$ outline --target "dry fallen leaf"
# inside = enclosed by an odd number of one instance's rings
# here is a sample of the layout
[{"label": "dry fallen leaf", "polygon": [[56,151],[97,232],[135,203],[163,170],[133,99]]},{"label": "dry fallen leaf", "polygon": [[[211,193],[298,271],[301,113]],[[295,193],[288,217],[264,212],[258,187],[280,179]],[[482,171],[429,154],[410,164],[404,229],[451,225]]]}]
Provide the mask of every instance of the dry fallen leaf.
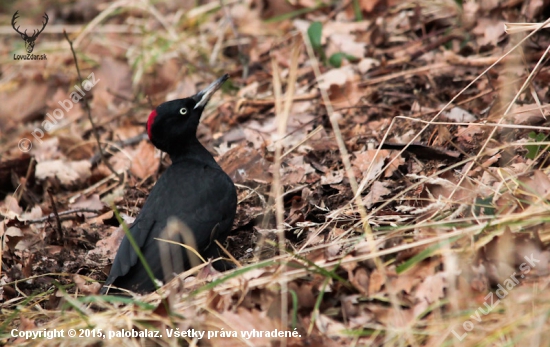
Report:
[{"label": "dry fallen leaf", "polygon": [[238,146],[226,152],[222,157],[217,160],[219,164],[235,183],[241,183],[250,180],[261,182],[271,182],[270,163],[263,158],[258,151],[247,146]]},{"label": "dry fallen leaf", "polygon": [[366,12],[368,13],[372,12],[375,7],[379,4],[381,0],[360,0],[359,3],[360,8]]},{"label": "dry fallen leaf", "polygon": [[159,158],[155,154],[156,150],[152,144],[148,141],[144,140],[139,145],[135,152],[132,160],[132,164],[130,169],[131,173],[142,180],[155,174],[158,170],[160,162]]},{"label": "dry fallen leaf", "polygon": [[538,104],[531,104],[519,106],[514,108],[512,113],[513,115],[513,120],[514,124],[527,125],[534,125],[539,124],[545,121],[550,114],[550,104],[537,105]]},{"label": "dry fallen leaf", "polygon": [[328,185],[341,183],[345,175],[345,174],[344,170],[340,169],[342,170],[330,170],[323,175],[321,177],[321,184],[324,185]]},{"label": "dry fallen leaf", "polygon": [[102,284],[95,282],[86,285],[86,281],[84,277],[79,275],[74,275],[73,278],[74,283],[76,284],[78,288],[83,294],[88,295],[94,295],[98,294],[102,286]]},{"label": "dry fallen leaf", "polygon": [[18,202],[13,195],[7,195],[5,198],[1,208],[2,214],[11,219],[20,216],[23,212],[22,208],[20,207]]},{"label": "dry fallen leaf", "polygon": [[[362,174],[368,181],[372,180],[381,170],[385,162],[385,158],[389,156],[390,152],[387,150],[380,150],[376,156],[377,150],[366,150],[368,151],[358,152],[354,153],[356,157],[355,158],[352,163]],[[372,167],[369,173],[369,167]]]},{"label": "dry fallen leaf", "polygon": [[63,160],[52,160],[48,161],[39,162],[36,167],[36,179],[43,180],[47,178],[57,178],[63,186],[70,186],[76,183],[81,183],[88,179],[91,175],[91,163],[87,160],[75,161],[67,162]]},{"label": "dry fallen leaf", "polygon": [[479,44],[483,46],[489,44],[496,45],[501,36],[503,36],[505,32],[505,21],[501,20],[496,20],[484,18],[479,18],[477,27],[473,29],[473,33],[480,36],[478,39]]},{"label": "dry fallen leaf", "polygon": [[88,256],[97,256],[103,258],[111,260],[109,261],[113,261],[121,241],[125,234],[123,227],[110,227],[111,232],[108,237],[102,239],[97,242],[94,249],[93,249],[88,252]]},{"label": "dry fallen leaf", "polygon": [[318,86],[320,89],[329,90],[333,86],[343,87],[349,80],[353,79],[355,74],[351,66],[347,65],[340,68],[332,69],[328,71],[319,77],[319,81]]},{"label": "dry fallen leaf", "polygon": [[450,121],[463,123],[472,122],[476,121],[477,118],[469,112],[459,107],[454,107],[448,111],[444,111],[442,114],[443,117]]},{"label": "dry fallen leaf", "polygon": [[371,187],[370,191],[363,199],[363,204],[364,202],[369,210],[375,203],[379,202],[382,197],[391,193],[390,189],[386,188],[390,183],[386,181],[374,181]]},{"label": "dry fallen leaf", "polygon": [[445,297],[445,290],[447,286],[446,281],[444,277],[445,273],[440,272],[435,275],[431,275],[425,278],[423,282],[419,285],[414,295],[418,301],[414,308],[414,313],[416,317],[421,314],[432,304],[436,302]]}]

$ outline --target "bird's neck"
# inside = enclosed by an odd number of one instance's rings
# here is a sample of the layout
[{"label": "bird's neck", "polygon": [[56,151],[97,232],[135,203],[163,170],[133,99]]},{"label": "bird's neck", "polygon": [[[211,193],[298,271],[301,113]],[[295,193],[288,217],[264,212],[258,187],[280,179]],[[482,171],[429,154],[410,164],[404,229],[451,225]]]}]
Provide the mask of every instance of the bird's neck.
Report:
[{"label": "bird's neck", "polygon": [[169,154],[173,164],[189,161],[193,161],[202,163],[218,167],[218,165],[209,151],[196,139],[187,142],[184,147],[182,145],[181,150],[173,151]]}]

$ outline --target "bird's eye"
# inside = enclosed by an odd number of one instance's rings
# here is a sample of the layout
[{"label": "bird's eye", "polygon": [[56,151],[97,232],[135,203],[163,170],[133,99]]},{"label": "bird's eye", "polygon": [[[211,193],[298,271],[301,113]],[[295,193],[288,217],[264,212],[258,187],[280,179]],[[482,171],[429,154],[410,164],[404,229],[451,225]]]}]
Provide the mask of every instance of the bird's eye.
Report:
[{"label": "bird's eye", "polygon": [[180,114],[185,115],[186,115],[188,111],[187,110],[186,108],[181,108],[180,110]]}]

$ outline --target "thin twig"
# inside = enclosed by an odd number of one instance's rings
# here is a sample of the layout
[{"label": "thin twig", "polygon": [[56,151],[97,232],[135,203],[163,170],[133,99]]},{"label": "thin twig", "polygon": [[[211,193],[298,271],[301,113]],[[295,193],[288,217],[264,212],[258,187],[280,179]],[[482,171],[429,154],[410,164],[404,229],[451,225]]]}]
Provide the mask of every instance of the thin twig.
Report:
[{"label": "thin twig", "polygon": [[33,173],[33,169],[36,162],[35,157],[31,157],[30,161],[25,178],[20,190],[15,193],[16,192],[14,192],[16,200],[19,204],[21,197],[22,197],[30,178],[32,173]]},{"label": "thin twig", "polygon": [[[235,108],[236,110],[240,110],[244,106],[273,106],[276,102],[275,98],[257,99],[250,99],[242,98],[237,101]],[[308,101],[316,99],[319,97],[319,93],[316,90],[308,94],[293,96],[293,102],[297,102]]]},{"label": "thin twig", "polygon": [[54,216],[55,216],[57,227],[56,229],[57,233],[57,241],[61,241],[63,239],[61,222],[53,196],[51,188],[49,188],[46,190],[51,202],[52,207]]},{"label": "thin twig", "polygon": [[46,216],[36,219],[26,220],[22,221],[27,224],[31,224],[42,223],[54,217],[58,218],[64,216],[80,213],[93,213],[98,214],[102,211],[93,209],[85,208],[78,208],[80,209],[76,209],[60,212],[56,214],[54,208],[54,213],[52,213]]},{"label": "thin twig", "polygon": [[[100,139],[97,129],[95,126],[91,113],[91,109],[88,102],[88,98],[84,96],[83,100],[84,108],[86,109],[88,117],[92,127],[92,131],[97,142],[98,148],[102,158],[103,162],[108,168],[111,172],[115,174],[119,179],[122,183],[122,175],[116,172],[116,171],[106,159],[101,146]],[[70,40],[66,31],[64,31],[64,35],[70,46],[71,52],[72,52],[80,84],[82,85],[83,81],[79,67],[77,58],[75,50],[74,50],[72,41]]]}]

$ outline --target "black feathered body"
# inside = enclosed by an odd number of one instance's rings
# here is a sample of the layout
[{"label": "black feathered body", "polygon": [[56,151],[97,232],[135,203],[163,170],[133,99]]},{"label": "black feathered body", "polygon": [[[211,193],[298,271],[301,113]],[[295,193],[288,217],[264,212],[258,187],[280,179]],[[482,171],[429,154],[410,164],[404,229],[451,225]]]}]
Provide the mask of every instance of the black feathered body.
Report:
[{"label": "black feathered body", "polygon": [[[161,247],[157,238],[169,238],[170,236],[162,234],[170,217],[176,217],[187,225],[194,235],[197,249],[204,258],[220,256],[219,248],[212,239],[216,239],[223,244],[231,230],[236,210],[237,200],[235,187],[231,179],[218,165],[212,157],[197,141],[198,146],[180,157],[173,158],[174,162],[160,178],[150,193],[140,213],[130,228],[130,232],[136,241],[156,278],[162,281],[168,281],[173,273],[179,273],[189,268],[188,252],[183,246],[166,243]],[[152,292],[155,287],[126,235],[122,241],[105,285],[110,284],[137,292]],[[160,257],[168,257],[172,271],[167,277]],[[184,243],[181,233],[171,237],[173,241]]]}]

